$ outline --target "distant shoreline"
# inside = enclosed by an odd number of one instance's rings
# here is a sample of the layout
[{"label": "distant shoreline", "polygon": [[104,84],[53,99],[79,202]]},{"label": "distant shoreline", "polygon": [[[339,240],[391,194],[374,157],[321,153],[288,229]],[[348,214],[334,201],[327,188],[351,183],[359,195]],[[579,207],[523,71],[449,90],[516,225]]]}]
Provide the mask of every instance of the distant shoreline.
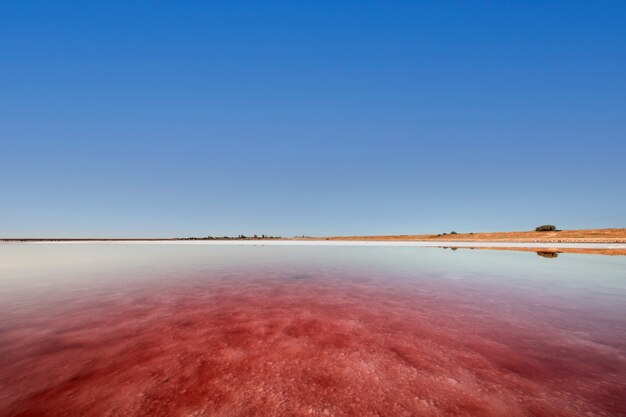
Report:
[{"label": "distant shoreline", "polygon": [[294,237],[290,238],[284,237],[260,236],[248,237],[241,235],[237,237],[180,237],[158,238],[26,238],[20,237],[0,238],[0,242],[138,242],[147,241],[145,242],[161,241],[166,242],[189,241],[243,242],[247,241],[258,242],[281,241],[355,241],[378,242],[439,242],[443,243],[452,242],[491,242],[514,243],[620,243],[626,243],[626,228],[609,228],[605,229],[584,229],[540,232],[532,231],[501,232],[457,233],[453,231],[436,234],[402,235],[372,235],[352,236]]},{"label": "distant shoreline", "polygon": [[549,243],[626,243],[626,228],[606,228],[604,229],[590,229],[547,231],[542,232],[532,231],[492,232],[465,233],[447,232],[436,234],[402,235],[368,236],[339,236],[322,238],[329,240],[337,240],[386,241],[422,241],[426,242],[447,241],[480,242]]},{"label": "distant shoreline", "polygon": [[189,240],[167,239],[67,239],[44,240],[0,240],[0,245],[43,244],[131,244],[149,244],[194,245],[221,246],[331,246],[354,247],[408,247],[439,248],[455,250],[460,249],[497,250],[536,252],[539,256],[554,257],[561,253],[587,254],[621,256],[626,256],[626,243],[602,243],[586,242],[582,243],[570,242],[556,244],[548,242],[479,242],[457,241],[436,241],[432,242],[416,241],[328,240],[296,240],[292,239],[260,240]]},{"label": "distant shoreline", "polygon": [[554,254],[566,253],[613,255],[626,255],[626,228],[619,229],[594,229],[541,232],[530,231],[516,232],[472,233],[448,233],[425,235],[352,236],[282,238],[244,237],[246,236],[215,238],[211,237],[201,238],[194,237],[186,238],[1,238],[0,243],[136,243],[165,243],[188,244],[281,246],[291,245],[310,246],[379,246],[432,247],[458,249],[509,250]]}]

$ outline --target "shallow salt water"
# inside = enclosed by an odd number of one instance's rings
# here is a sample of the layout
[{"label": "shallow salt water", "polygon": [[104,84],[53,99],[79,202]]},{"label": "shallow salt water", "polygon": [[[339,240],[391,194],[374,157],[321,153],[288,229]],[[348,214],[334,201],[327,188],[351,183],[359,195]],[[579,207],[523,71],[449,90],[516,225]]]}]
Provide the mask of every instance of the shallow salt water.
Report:
[{"label": "shallow salt water", "polygon": [[489,251],[407,247],[242,246],[86,244],[0,244],[0,416],[580,416],[626,416],[626,257],[561,254],[555,259],[528,252]]}]

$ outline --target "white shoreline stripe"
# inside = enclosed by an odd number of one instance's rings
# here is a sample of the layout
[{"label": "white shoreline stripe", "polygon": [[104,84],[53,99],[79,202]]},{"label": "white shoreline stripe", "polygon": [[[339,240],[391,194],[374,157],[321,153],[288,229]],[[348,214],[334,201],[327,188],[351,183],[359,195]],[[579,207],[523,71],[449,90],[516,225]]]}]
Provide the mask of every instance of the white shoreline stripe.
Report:
[{"label": "white shoreline stripe", "polygon": [[286,240],[191,240],[169,241],[138,241],[41,241],[21,242],[17,241],[5,242],[0,242],[0,245],[49,244],[157,244],[184,245],[205,245],[228,246],[363,246],[380,247],[384,246],[407,247],[452,247],[467,248],[471,247],[478,248],[535,248],[540,249],[544,248],[555,249],[626,249],[626,244],[620,243],[571,243],[561,242],[557,243],[539,242],[495,242],[439,241],[435,242],[415,241],[328,241],[324,240],[308,241]]}]

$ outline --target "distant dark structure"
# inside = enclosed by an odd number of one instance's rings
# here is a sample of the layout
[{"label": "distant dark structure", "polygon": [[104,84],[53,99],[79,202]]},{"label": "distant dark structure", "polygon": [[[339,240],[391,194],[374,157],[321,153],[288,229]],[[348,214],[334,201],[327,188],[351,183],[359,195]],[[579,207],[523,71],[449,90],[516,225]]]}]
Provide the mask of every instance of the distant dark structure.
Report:
[{"label": "distant dark structure", "polygon": [[544,231],[557,231],[557,230],[556,226],[552,225],[543,225],[535,228],[535,231],[541,232]]}]

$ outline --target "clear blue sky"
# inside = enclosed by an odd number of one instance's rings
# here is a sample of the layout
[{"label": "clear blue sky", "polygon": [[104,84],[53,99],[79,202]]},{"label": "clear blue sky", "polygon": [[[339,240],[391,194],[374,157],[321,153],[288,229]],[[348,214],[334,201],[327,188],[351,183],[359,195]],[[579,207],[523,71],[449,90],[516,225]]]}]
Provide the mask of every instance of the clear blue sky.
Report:
[{"label": "clear blue sky", "polygon": [[93,2],[9,1],[0,3],[0,236],[171,236],[239,234],[307,235],[509,230],[524,230],[548,222],[563,228],[626,227],[626,2],[580,1],[551,2],[345,1],[288,2],[120,1]]}]

